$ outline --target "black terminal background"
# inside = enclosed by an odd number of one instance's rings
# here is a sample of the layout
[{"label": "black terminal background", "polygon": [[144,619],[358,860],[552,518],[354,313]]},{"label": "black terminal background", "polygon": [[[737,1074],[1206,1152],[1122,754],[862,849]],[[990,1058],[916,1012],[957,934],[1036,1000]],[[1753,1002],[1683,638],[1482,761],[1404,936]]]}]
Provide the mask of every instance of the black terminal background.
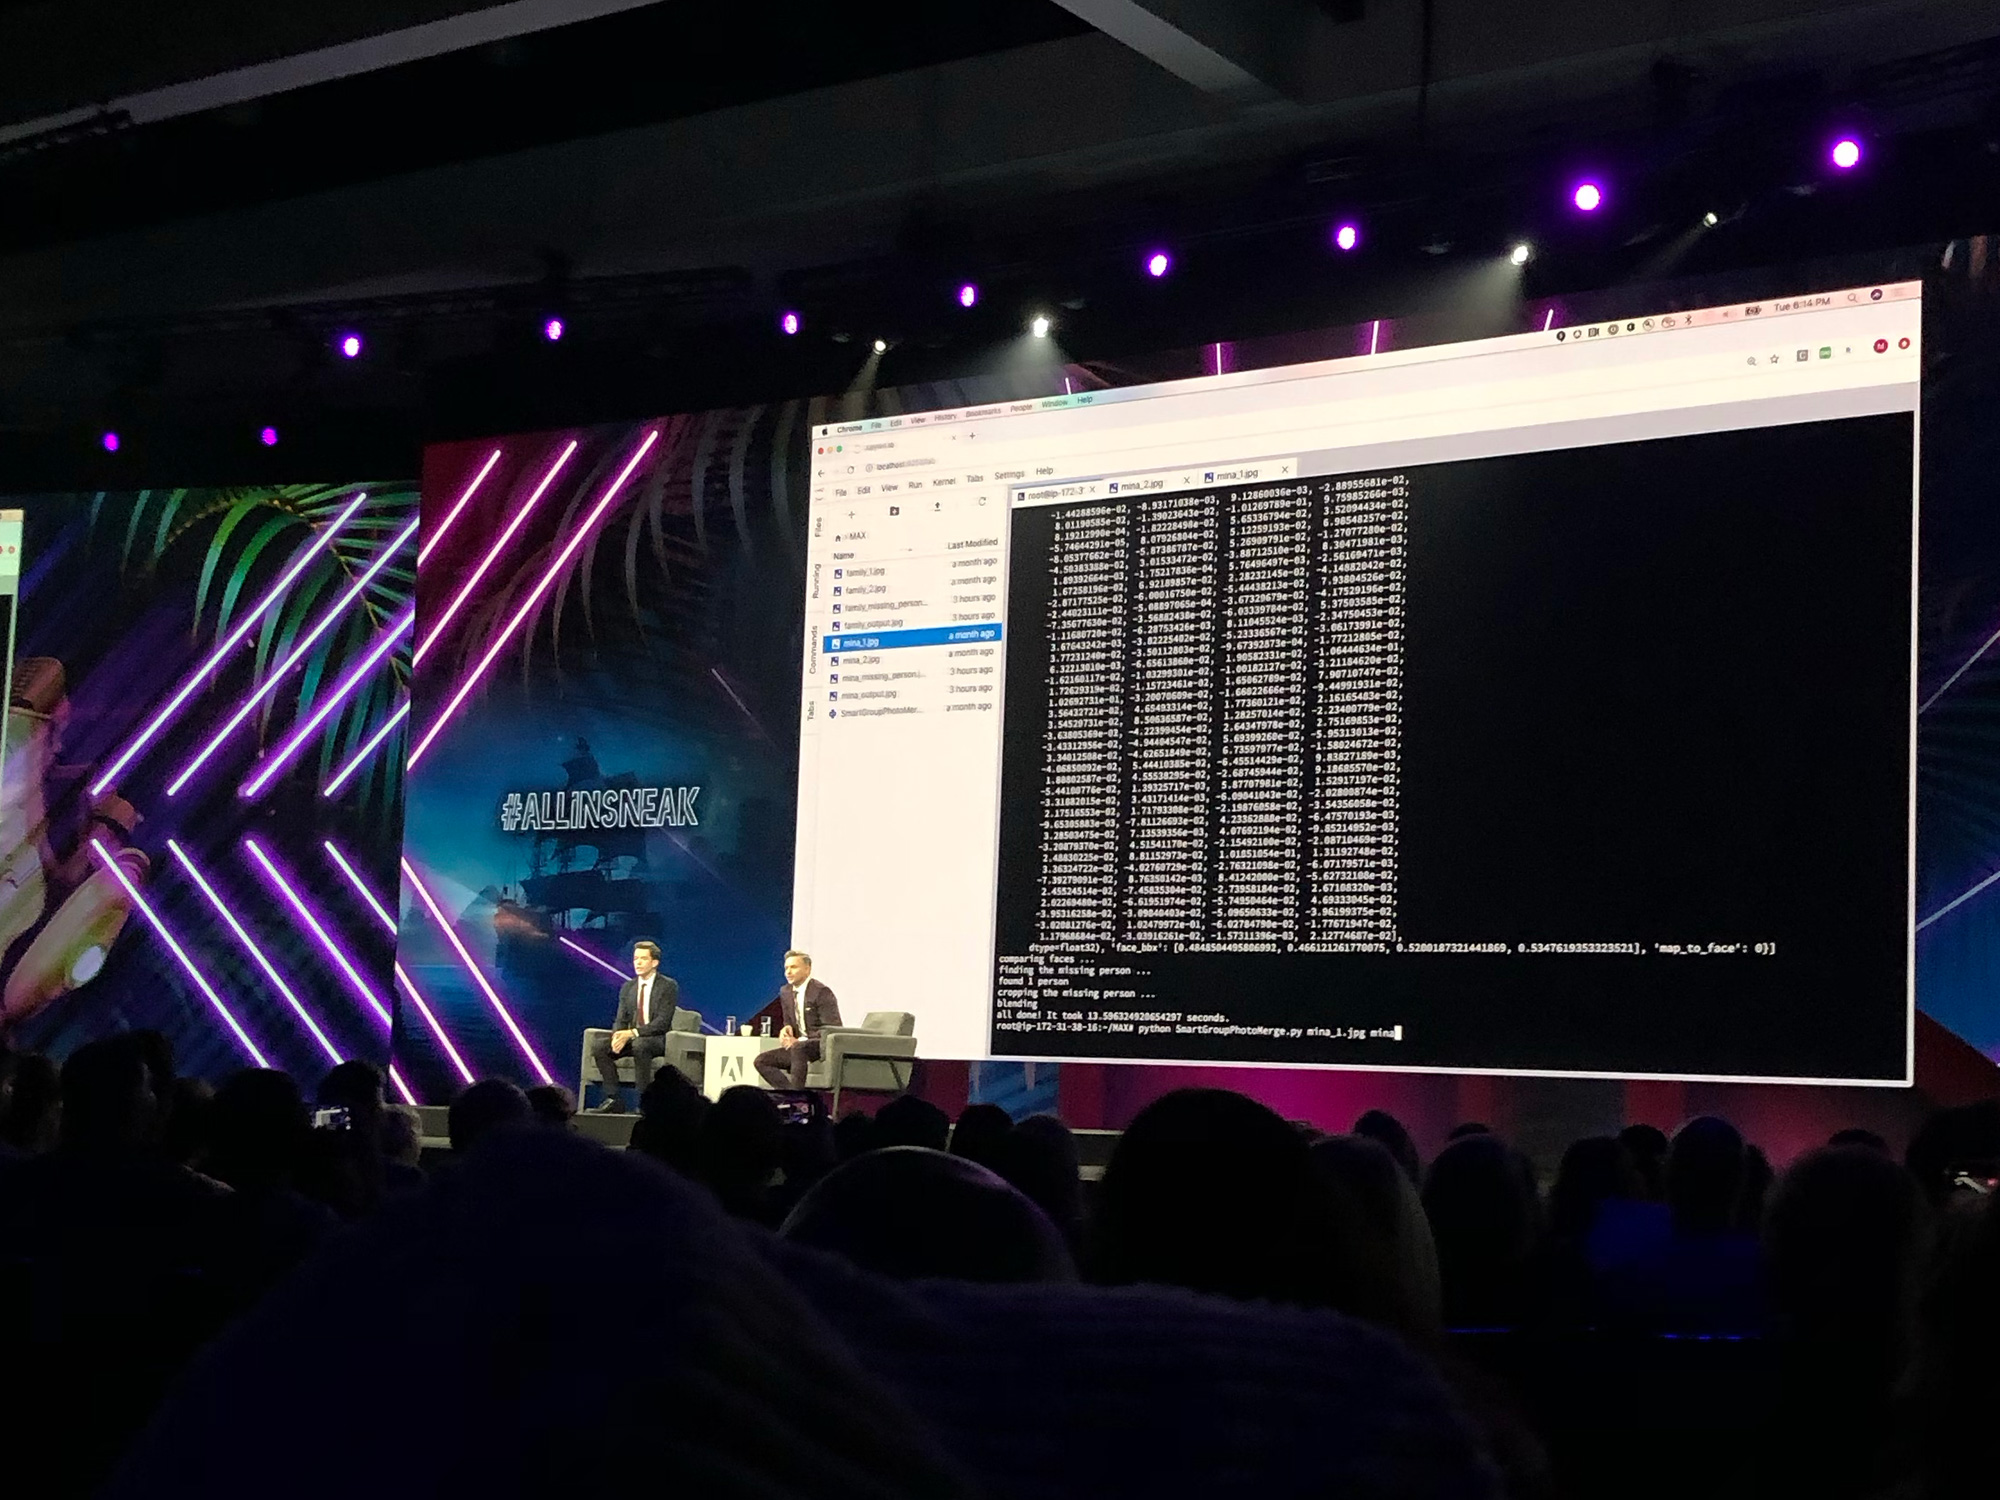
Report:
[{"label": "black terminal background", "polygon": [[[1153,953],[1134,956],[1144,1010],[1214,1015],[1249,1026],[1404,1027],[1404,1041],[994,1030],[995,1054],[1776,1077],[1901,1079],[1906,1067],[1913,414],[1890,414],[1411,467],[1404,647],[1398,929],[1403,942],[1776,943],[1775,955]],[[1013,514],[996,949],[1002,957],[1030,952],[1037,912],[1050,549],[1056,506]]]}]

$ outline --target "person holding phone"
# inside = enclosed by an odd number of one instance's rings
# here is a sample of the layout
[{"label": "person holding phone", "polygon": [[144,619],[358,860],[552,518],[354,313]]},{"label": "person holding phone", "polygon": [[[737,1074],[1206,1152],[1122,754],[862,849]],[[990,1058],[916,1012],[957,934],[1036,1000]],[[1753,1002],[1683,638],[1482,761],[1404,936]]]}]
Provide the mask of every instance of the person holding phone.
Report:
[{"label": "person holding phone", "polygon": [[765,1009],[775,1011],[780,1024],[777,1047],[762,1052],[756,1059],[756,1068],[772,1089],[803,1089],[810,1065],[821,1056],[821,1032],[825,1027],[842,1025],[837,1000],[831,988],[811,976],[811,957],[798,949],[786,952],[783,965],[785,985]]}]

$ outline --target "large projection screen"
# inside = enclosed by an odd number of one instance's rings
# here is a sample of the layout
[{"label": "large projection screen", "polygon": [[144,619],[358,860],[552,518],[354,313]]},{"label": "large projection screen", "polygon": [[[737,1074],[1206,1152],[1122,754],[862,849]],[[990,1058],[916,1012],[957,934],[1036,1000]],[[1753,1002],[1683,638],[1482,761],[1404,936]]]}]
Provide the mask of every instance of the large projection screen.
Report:
[{"label": "large projection screen", "polygon": [[814,427],[793,937],[874,1009],[911,1011],[927,1056],[1242,1062],[1594,1076],[1909,1084],[1912,1064],[1916,525],[1921,286],[1905,282],[1151,385]]}]

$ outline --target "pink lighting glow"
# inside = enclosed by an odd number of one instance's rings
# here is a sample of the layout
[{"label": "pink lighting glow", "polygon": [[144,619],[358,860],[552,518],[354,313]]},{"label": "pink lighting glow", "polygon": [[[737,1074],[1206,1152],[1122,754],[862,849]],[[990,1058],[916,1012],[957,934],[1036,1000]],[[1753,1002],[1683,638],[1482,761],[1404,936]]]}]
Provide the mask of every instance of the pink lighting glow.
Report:
[{"label": "pink lighting glow", "polygon": [[800,315],[793,311],[785,311],[779,320],[781,331],[788,336],[796,335],[800,331],[801,323]]},{"label": "pink lighting glow", "polygon": [[570,558],[583,544],[659,437],[659,429],[653,429],[554,559],[535,586],[437,716],[429,729],[411,750],[406,768],[413,769],[509,642],[512,636],[553,584]]},{"label": "pink lighting glow", "polygon": [[546,340],[550,342],[557,342],[565,335],[565,324],[561,318],[552,317],[547,319],[543,327],[543,333]]},{"label": "pink lighting glow", "polygon": [[287,764],[380,662],[413,625],[415,610],[413,606],[381,634],[373,647],[323,699],[307,717],[239,790],[239,795],[246,798],[255,797],[278,771]]},{"label": "pink lighting glow", "polygon": [[340,1053],[232,911],[176,841],[168,839],[168,847],[284,1000],[288,1003],[331,1062],[337,1065],[344,1060]]},{"label": "pink lighting glow", "polygon": [[409,714],[411,702],[406,698],[381,726],[366,740],[345,765],[338,770],[322,792],[322,797],[332,797],[339,789]]},{"label": "pink lighting glow", "polygon": [[366,500],[366,492],[359,493],[312,544],[302,547],[292,564],[252,610],[245,614],[159,713],[150,721],[92,785],[92,794],[101,794],[110,788],[121,773],[239,644],[315,558],[320,547],[329,543]]},{"label": "pink lighting glow", "polygon": [[169,798],[177,795],[192,776],[277,687],[290,670],[308,655],[314,643],[346,613],[377,575],[417,532],[419,521],[413,518],[403,530],[382,548],[372,562],[324,612],[303,637],[216,732],[166,789]]},{"label": "pink lighting glow", "polygon": [[1145,268],[1148,275],[1156,279],[1166,276],[1171,267],[1172,262],[1169,254],[1163,250],[1152,252],[1146,261]]},{"label": "pink lighting glow", "polygon": [[357,358],[362,351],[363,342],[360,336],[354,333],[347,333],[341,337],[338,343],[339,350],[343,357],[351,360]]},{"label": "pink lighting glow", "polygon": [[408,859],[404,858],[400,864],[404,875],[473,980],[492,1006],[541,1081],[548,1084],[553,1078],[491,984],[486,979],[456,933],[455,928],[419,877]]},{"label": "pink lighting glow", "polygon": [[1359,242],[1360,233],[1357,225],[1351,222],[1344,222],[1337,227],[1333,236],[1333,242],[1338,249],[1344,252],[1355,250]]},{"label": "pink lighting glow", "polygon": [[259,436],[262,444],[267,447],[275,447],[279,440],[279,434],[275,426],[267,425],[261,429]]},{"label": "pink lighting glow", "polygon": [[113,876],[137,909],[154,929],[207,1000],[258,1067],[270,1067],[268,1063],[209,982],[144,897],[117,859],[98,838],[93,837],[90,843],[100,862]]},{"label": "pink lighting glow", "polygon": [[[474,1081],[472,1074],[435,1015],[398,961],[394,966],[395,977],[414,1004],[462,1080],[468,1084]],[[383,924],[393,938],[398,929],[397,923],[350,862],[331,841],[323,841],[323,847],[371,911]]]},{"label": "pink lighting glow", "polygon": [[1602,188],[1597,182],[1587,180],[1578,184],[1573,191],[1572,200],[1577,210],[1587,213],[1594,212],[1603,204],[1604,194]]},{"label": "pink lighting glow", "polygon": [[104,451],[111,453],[119,451],[121,441],[118,433],[114,431],[105,431],[102,435],[100,441]]},{"label": "pink lighting glow", "polygon": [[444,537],[479,488],[501,458],[501,449],[495,448],[433,534],[422,541],[418,553],[418,567]]},{"label": "pink lighting glow", "polygon": [[456,614],[476,589],[483,578],[578,448],[578,441],[572,438],[560,453],[529,497],[510,520],[438,619],[414,650],[412,666],[418,665],[437,642]]},{"label": "pink lighting glow", "polygon": [[558,935],[558,941],[592,963],[623,980],[632,977],[624,971],[566,936]]},{"label": "pink lighting glow", "polygon": [[1832,146],[1830,153],[1830,159],[1834,167],[1843,171],[1853,169],[1861,161],[1862,151],[1859,141],[1852,137],[1843,137]]},{"label": "pink lighting glow", "polygon": [[976,285],[971,283],[962,284],[958,291],[958,300],[960,305],[965,308],[972,308],[978,300],[978,289]]}]

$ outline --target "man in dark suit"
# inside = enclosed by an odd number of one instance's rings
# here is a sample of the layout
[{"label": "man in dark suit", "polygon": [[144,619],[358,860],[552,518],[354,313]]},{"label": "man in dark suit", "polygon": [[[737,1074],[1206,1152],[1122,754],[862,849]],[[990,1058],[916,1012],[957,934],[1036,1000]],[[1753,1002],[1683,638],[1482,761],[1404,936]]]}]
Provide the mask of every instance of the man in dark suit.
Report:
[{"label": "man in dark suit", "polygon": [[661,947],[649,938],[636,941],[632,955],[634,978],[622,985],[612,1031],[595,1035],[592,1052],[604,1086],[605,1100],[593,1112],[624,1113],[617,1068],[617,1055],[628,1052],[632,1059],[636,1088],[643,1094],[665,1049],[664,1037],[671,1028],[678,997],[677,981],[658,972]]},{"label": "man in dark suit", "polygon": [[811,977],[811,960],[808,954],[793,949],[784,956],[785,985],[766,1009],[775,1010],[782,1027],[778,1034],[779,1046],[760,1053],[755,1065],[771,1088],[803,1089],[810,1064],[821,1057],[821,1032],[826,1026],[840,1027],[841,1019],[835,995],[827,985]]}]

